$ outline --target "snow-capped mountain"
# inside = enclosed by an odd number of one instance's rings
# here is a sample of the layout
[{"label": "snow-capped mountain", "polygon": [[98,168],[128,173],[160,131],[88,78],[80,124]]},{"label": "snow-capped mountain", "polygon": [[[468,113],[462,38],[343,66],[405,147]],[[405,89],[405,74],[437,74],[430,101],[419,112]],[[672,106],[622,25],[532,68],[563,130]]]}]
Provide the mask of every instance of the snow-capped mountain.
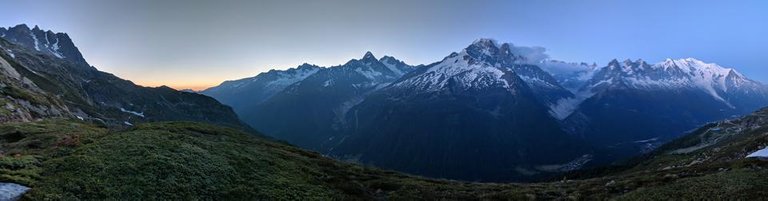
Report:
[{"label": "snow-capped mountain", "polygon": [[768,104],[768,88],[764,85],[748,78],[732,69],[690,58],[684,59],[668,59],[662,62],[651,64],[641,60],[632,61],[628,60],[621,62],[613,60],[606,66],[596,70],[593,75],[576,94],[586,94],[584,99],[576,102],[565,122],[566,128],[574,134],[581,135],[593,142],[603,144],[633,144],[629,142],[657,139],[661,141],[672,139],[688,130],[706,123],[748,113]]},{"label": "snow-capped mountain", "polygon": [[230,81],[226,81],[217,86],[209,88],[200,92],[201,93],[215,98],[223,103],[233,107],[236,111],[240,111],[249,104],[258,104],[266,100],[290,85],[302,80],[322,69],[318,66],[305,63],[295,68],[284,70],[272,70],[265,72],[253,77]]},{"label": "snow-capped mountain", "polygon": [[565,118],[578,108],[581,102],[602,91],[615,88],[621,88],[651,91],[656,90],[701,90],[728,107],[736,107],[736,105],[749,105],[743,108],[753,109],[761,106],[760,104],[748,103],[743,102],[738,96],[747,96],[754,97],[766,96],[766,88],[763,84],[749,79],[731,68],[725,68],[713,63],[707,63],[691,58],[684,59],[667,59],[660,63],[650,64],[642,60],[631,61],[627,60],[620,62],[615,59],[609,62],[607,66],[598,68],[593,65],[588,65],[584,63],[569,63],[557,61],[545,61],[541,65],[544,69],[553,74],[560,84],[575,94],[575,98],[561,100],[559,106],[561,114],[560,119]]},{"label": "snow-capped mountain", "polygon": [[729,68],[725,68],[713,63],[707,63],[691,58],[684,59],[666,59],[665,61],[655,64],[649,64],[641,60],[633,61],[627,60],[622,63],[615,60],[611,61],[607,67],[598,71],[586,87],[591,88],[592,91],[599,90],[605,87],[619,85],[639,89],[680,88],[695,88],[703,90],[709,94],[714,98],[730,106],[734,106],[723,97],[730,91],[744,89],[745,86],[750,89],[761,90],[762,84],[747,78],[733,69]]},{"label": "snow-capped mountain", "polygon": [[[62,59],[65,59],[71,61],[85,63],[85,60],[70,38],[66,33],[55,33],[49,30],[47,31],[42,30],[37,26],[31,29],[26,24],[22,24],[8,28],[0,28],[0,37],[27,48],[33,50]],[[10,54],[13,55],[12,51]]]},{"label": "snow-capped mountain", "polygon": [[[359,84],[367,84],[376,85],[391,82],[401,77],[405,73],[413,69],[413,67],[409,66],[398,60],[390,56],[386,56],[379,60],[370,52],[366,52],[364,56],[360,59],[354,59],[339,67],[331,68],[330,71],[346,71],[351,70],[365,77],[367,81]],[[335,81],[332,79],[327,80],[330,84]]]},{"label": "snow-capped mountain", "polygon": [[[524,54],[517,54],[521,48],[508,43],[500,44],[492,39],[479,39],[460,52],[451,54],[439,62],[430,65],[423,69],[417,70],[418,74],[406,77],[402,81],[395,83],[394,87],[400,88],[421,89],[413,91],[418,93],[460,89],[465,90],[478,90],[489,87],[499,87],[507,90],[512,94],[516,93],[514,84],[524,84],[546,105],[552,108],[550,112],[555,114],[556,101],[573,97],[573,94],[561,86],[556,79],[548,73],[532,63],[535,59],[526,58]],[[517,79],[523,80],[520,83]]]},{"label": "snow-capped mountain", "polygon": [[[521,179],[523,174],[541,175],[545,171],[537,165],[566,164],[583,156],[589,150],[588,146],[559,129],[558,121],[550,116],[549,100],[571,96],[570,92],[560,87],[556,80],[535,65],[527,64],[531,61],[510,44],[500,44],[490,39],[481,39],[459,52],[450,54],[441,61],[420,68],[404,76],[394,83],[372,93],[348,111],[345,121],[350,123],[344,135],[329,136],[327,149],[321,150],[333,156],[422,175],[473,180],[500,180]],[[555,151],[562,149],[572,150],[567,153]]]},{"label": "snow-capped mountain", "polygon": [[480,88],[492,86],[510,87],[506,76],[516,75],[537,90],[562,90],[555,79],[549,74],[537,67],[528,63],[529,59],[513,53],[516,47],[508,43],[499,44],[495,41],[490,39],[481,39],[476,41],[471,45],[458,53],[453,53],[445,58],[441,61],[431,65],[422,73],[417,76],[409,77],[407,80],[397,83],[396,86],[421,88],[429,91],[444,90],[449,83],[454,83],[463,88]]},{"label": "snow-capped mountain", "polygon": [[[378,59],[370,52],[366,52],[364,56],[359,59],[353,59],[342,65],[324,68],[313,67],[311,73],[298,73],[290,79],[292,83],[261,101],[254,101],[245,94],[257,94],[270,90],[261,85],[246,88],[236,91],[227,91],[227,94],[203,92],[225,102],[240,101],[240,105],[234,105],[236,110],[244,120],[264,132],[292,143],[317,150],[324,146],[325,140],[330,135],[341,132],[349,124],[345,120],[349,109],[363,100],[368,94],[390,84],[415,68],[404,63],[390,56],[386,56]],[[254,80],[259,80],[268,74],[255,76]],[[224,84],[215,88],[225,88]],[[228,101],[225,95],[233,98]]]},{"label": "snow-capped mountain", "polygon": [[[351,71],[355,75],[363,77],[370,81],[360,84],[377,85],[383,82],[389,82],[400,77],[414,68],[391,56],[385,56],[378,60],[369,51],[360,59],[354,59],[342,66],[327,68],[305,63],[295,68],[291,68],[286,70],[271,70],[257,75],[257,76],[224,82],[219,85],[201,91],[201,93],[211,96],[237,109],[244,105],[251,104],[251,105],[258,104],[268,99],[277,93],[283,91],[286,87],[303,80],[320,71],[338,71],[339,68],[345,71]],[[322,83],[322,87],[327,87],[332,85],[336,82],[333,78],[329,78]],[[356,85],[360,87],[363,85]]]},{"label": "snow-capped mountain", "polygon": [[542,48],[516,46],[487,39],[481,39],[435,63],[414,67],[387,56],[378,59],[369,52],[342,65],[324,68],[314,66],[264,73],[252,78],[226,82],[203,93],[233,105],[242,118],[256,128],[276,138],[338,158],[429,176],[466,179],[499,180],[525,179],[552,173],[552,167],[592,165],[625,158],[648,150],[704,123],[746,113],[768,104],[765,86],[749,79],[734,70],[692,59],[669,60],[654,64],[641,61],[613,61],[604,67],[583,63],[571,63],[548,59]]}]

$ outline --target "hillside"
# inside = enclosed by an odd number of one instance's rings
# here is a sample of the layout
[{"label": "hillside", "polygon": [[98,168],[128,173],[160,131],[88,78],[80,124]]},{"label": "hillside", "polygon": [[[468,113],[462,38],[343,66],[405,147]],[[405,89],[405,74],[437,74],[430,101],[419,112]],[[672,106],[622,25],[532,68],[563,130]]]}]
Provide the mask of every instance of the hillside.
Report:
[{"label": "hillside", "polygon": [[[26,121],[49,117],[72,117],[114,126],[128,126],[141,122],[164,121],[199,121],[240,128],[250,129],[250,127],[241,122],[231,108],[220,103],[214,99],[200,94],[177,91],[168,87],[143,87],[109,73],[101,71],[87,63],[66,33],[54,33],[50,31],[44,31],[37,27],[30,29],[24,24],[7,29],[0,30],[0,73],[1,93],[6,96],[0,98],[1,103],[10,102],[12,106],[4,106],[8,114],[0,111],[0,121]],[[18,101],[25,98],[28,102]]]},{"label": "hillside", "polygon": [[[523,184],[474,183],[429,179],[339,162],[320,155],[233,129],[193,122],[166,122],[142,124],[127,130],[111,130],[76,120],[51,119],[30,123],[9,123],[0,125],[0,182],[12,182],[32,187],[23,199],[34,200],[102,200],[106,199],[135,200],[297,200],[411,200],[415,199],[480,200],[559,199],[609,199],[628,200],[676,197],[687,199],[756,199],[767,195],[762,189],[768,188],[768,182],[762,179],[768,177],[768,162],[744,157],[766,143],[766,123],[755,124],[747,133],[736,133],[726,130],[730,137],[706,149],[691,153],[696,155],[716,150],[731,158],[713,157],[698,163],[688,163],[692,155],[670,155],[665,151],[690,146],[683,141],[669,145],[632,168],[580,180],[559,180],[550,182]],[[668,168],[672,164],[688,164]],[[746,146],[738,142],[752,142]],[[751,121],[749,116],[741,122]]]}]

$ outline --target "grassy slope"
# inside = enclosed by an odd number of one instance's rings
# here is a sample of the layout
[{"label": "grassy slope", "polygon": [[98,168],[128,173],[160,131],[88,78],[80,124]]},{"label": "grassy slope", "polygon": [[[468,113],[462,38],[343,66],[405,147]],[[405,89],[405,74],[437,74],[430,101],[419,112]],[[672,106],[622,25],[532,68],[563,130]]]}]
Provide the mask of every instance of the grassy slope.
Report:
[{"label": "grassy slope", "polygon": [[[251,200],[258,199],[281,200],[357,200],[384,199],[399,200],[426,199],[471,200],[480,199],[503,200],[538,199],[592,199],[623,198],[627,199],[660,198],[677,195],[689,198],[724,196],[767,196],[755,189],[766,189],[766,183],[754,178],[765,178],[768,172],[761,167],[768,167],[764,162],[753,160],[742,161],[728,165],[730,171],[714,171],[712,167],[699,167],[658,171],[645,170],[583,180],[528,184],[486,184],[428,179],[338,162],[294,147],[226,128],[185,122],[147,123],[126,131],[110,131],[96,126],[69,120],[47,120],[39,122],[0,125],[0,149],[4,154],[0,159],[0,180],[21,183],[33,188],[24,198],[35,200],[103,200],[109,198],[124,200]],[[722,184],[732,188],[716,188]]]}]

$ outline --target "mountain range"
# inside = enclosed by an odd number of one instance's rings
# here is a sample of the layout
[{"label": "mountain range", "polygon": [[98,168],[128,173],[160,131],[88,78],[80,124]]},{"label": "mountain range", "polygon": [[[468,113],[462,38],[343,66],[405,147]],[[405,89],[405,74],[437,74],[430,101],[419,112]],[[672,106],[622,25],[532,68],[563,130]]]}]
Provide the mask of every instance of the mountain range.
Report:
[{"label": "mountain range", "polygon": [[[590,118],[594,111],[605,110],[633,116],[614,116],[628,120],[651,118],[653,114],[622,111],[648,104],[667,110],[662,103],[647,100],[689,100],[690,108],[721,111],[716,115],[731,115],[761,103],[763,86],[733,70],[691,59],[670,60],[654,64],[638,61],[612,62],[606,67],[523,57],[520,47],[482,39],[436,63],[412,67],[391,57],[376,58],[370,53],[339,66],[325,68],[307,65],[286,71],[273,71],[232,83],[225,89],[270,87],[277,89],[254,97],[262,99],[253,105],[245,100],[241,105],[254,108],[253,116],[266,109],[278,118],[303,118],[304,122],[290,122],[300,128],[279,130],[283,132],[313,131],[293,134],[296,140],[312,145],[312,135],[330,135],[314,148],[323,154],[305,150],[265,136],[239,121],[232,110],[211,98],[193,93],[176,91],[166,87],[152,88],[138,86],[78,61],[61,58],[50,52],[0,37],[0,199],[7,200],[343,200],[662,200],[672,198],[687,200],[760,200],[766,196],[768,167],[768,107],[737,118],[711,122],[679,134],[672,141],[664,138],[632,141],[646,148],[643,155],[606,166],[594,167],[595,163],[608,160],[622,146],[605,142],[618,142],[635,137],[597,135],[596,123],[607,119]],[[481,183],[415,176],[337,160],[332,157],[425,175],[472,180],[523,180],[539,177],[538,183]],[[300,108],[285,114],[260,104]],[[676,118],[685,119],[699,111],[688,111]],[[504,173],[504,165],[513,166],[513,173]],[[330,117],[335,124],[316,122]],[[660,97],[638,99],[658,92]],[[283,100],[305,105],[279,104]],[[129,109],[114,104],[128,102]],[[300,126],[316,126],[317,132]],[[276,138],[291,136],[270,134]],[[480,171],[463,173],[458,170]]]},{"label": "mountain range", "polygon": [[246,123],[272,137],[340,159],[432,177],[468,180],[491,181],[526,180],[581,168],[608,164],[651,151],[661,144],[677,138],[687,131],[710,122],[745,114],[768,104],[768,87],[743,75],[732,69],[694,59],[669,59],[652,65],[641,60],[610,61],[607,66],[600,67],[583,63],[570,63],[543,58],[532,49],[480,38],[461,51],[452,53],[440,61],[427,65],[411,66],[388,55],[377,60],[370,52],[341,66],[323,67],[306,64],[287,70],[274,70],[249,78],[226,82],[201,92],[233,107]]}]

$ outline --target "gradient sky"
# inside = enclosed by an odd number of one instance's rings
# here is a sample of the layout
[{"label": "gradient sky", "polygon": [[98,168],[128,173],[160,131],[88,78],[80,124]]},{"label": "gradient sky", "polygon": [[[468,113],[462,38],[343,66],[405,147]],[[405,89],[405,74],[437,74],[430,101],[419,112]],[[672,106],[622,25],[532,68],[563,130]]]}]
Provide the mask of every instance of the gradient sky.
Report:
[{"label": "gradient sky", "polygon": [[546,47],[551,58],[559,60],[605,64],[612,59],[641,58],[650,62],[671,58],[693,57],[736,69],[750,77],[765,83],[768,79],[768,67],[763,59],[768,42],[768,1],[712,1],[702,0],[680,1],[563,0],[497,1],[488,0],[454,1],[385,0],[377,1],[351,0],[325,1],[275,0],[225,1],[163,0],[106,1],[102,0],[41,1],[35,0],[1,0],[0,26],[11,26],[22,23],[69,34],[89,62],[100,69],[147,86],[168,85],[172,87],[201,89],[227,80],[249,77],[268,70],[290,68],[306,62],[326,66],[341,64],[352,58],[358,58],[370,49],[376,56],[391,55],[411,64],[431,63],[465,47],[477,38],[492,38],[517,45]]}]

